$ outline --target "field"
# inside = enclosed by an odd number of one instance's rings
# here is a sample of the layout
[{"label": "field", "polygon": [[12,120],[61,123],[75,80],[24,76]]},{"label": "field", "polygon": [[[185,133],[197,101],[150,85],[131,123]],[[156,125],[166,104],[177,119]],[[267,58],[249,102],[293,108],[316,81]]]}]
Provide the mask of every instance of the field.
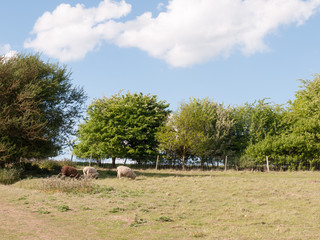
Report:
[{"label": "field", "polygon": [[[88,183],[61,182],[64,180],[52,178],[31,178],[20,181],[12,185],[0,185],[0,239],[87,239],[93,240],[98,239],[134,240],[149,239],[275,239],[320,239],[320,172],[277,172],[263,173],[259,172],[213,171],[203,171],[136,170],[137,180],[123,179],[117,180],[114,170],[99,169],[101,178]],[[60,184],[84,184],[69,190],[62,186],[54,187]]]}]

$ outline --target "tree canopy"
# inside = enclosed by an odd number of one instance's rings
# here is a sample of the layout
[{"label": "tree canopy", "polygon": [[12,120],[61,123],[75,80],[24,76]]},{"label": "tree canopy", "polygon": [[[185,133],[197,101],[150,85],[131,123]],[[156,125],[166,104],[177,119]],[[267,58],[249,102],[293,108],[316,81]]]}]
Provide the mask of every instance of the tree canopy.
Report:
[{"label": "tree canopy", "polygon": [[17,161],[20,158],[39,158],[52,156],[56,156],[63,147],[67,139],[74,131],[73,127],[75,123],[81,115],[83,106],[86,96],[82,88],[72,86],[71,81],[71,72],[67,71],[66,67],[56,64],[46,63],[41,60],[39,55],[25,55],[19,54],[11,58],[0,57],[0,160],[1,164]]},{"label": "tree canopy", "polygon": [[201,100],[199,99],[191,98],[189,102],[180,105],[180,109],[173,114],[168,120],[166,125],[158,132],[157,137],[160,144],[159,149],[171,158],[180,156],[183,170],[188,157],[199,158],[202,166],[203,166],[204,162],[216,156],[220,157],[226,152],[230,142],[230,132],[233,126],[233,122],[231,114],[231,109],[225,108],[222,104],[218,104],[207,98]]},{"label": "tree canopy", "polygon": [[[241,166],[252,167],[264,164],[266,155],[275,167],[305,168],[320,163],[320,75],[314,75],[314,80],[301,80],[302,85],[295,95],[295,99],[284,105],[273,104],[264,99],[238,106],[225,106],[208,98],[200,99],[192,98],[187,102],[182,103],[172,114],[166,101],[159,101],[156,95],[137,93],[117,93],[110,97],[104,97],[94,100],[87,109],[86,117],[77,130],[77,137],[73,153],[80,158],[93,158],[98,161],[107,158],[112,158],[114,166],[116,158],[128,158],[139,163],[155,161],[157,155],[164,157],[170,165],[179,161],[184,169],[190,161],[202,165],[214,161],[218,164],[220,159],[226,156],[237,158]],[[73,86],[71,82],[71,73],[66,67],[42,61],[39,55],[27,55],[19,54],[11,58],[0,57],[0,166],[17,161],[22,158],[42,158],[56,156],[64,146],[70,144],[70,136],[75,133],[75,125],[82,113],[86,96],[82,88]]]},{"label": "tree canopy", "polygon": [[320,116],[319,112],[320,104],[320,80],[319,75],[315,75],[314,80],[301,80],[302,84],[301,89],[295,93],[295,101],[288,101],[288,108],[280,114],[281,126],[276,128],[276,134],[269,134],[256,143],[249,146],[246,150],[246,155],[256,159],[257,162],[262,162],[265,156],[269,156],[273,159],[273,163],[277,165],[282,165],[291,166],[291,168],[295,168],[308,165],[315,159],[319,159],[320,155]]},{"label": "tree canopy", "polygon": [[75,155],[81,158],[88,158],[91,156],[97,160],[105,158],[129,158],[135,160],[140,163],[156,156],[158,143],[155,138],[155,134],[162,125],[170,112],[168,109],[169,104],[166,104],[165,101],[159,101],[156,95],[145,95],[141,93],[136,93],[132,94],[128,92],[127,94],[123,94],[119,93],[112,96],[94,100],[87,110],[87,116],[84,123],[79,126],[78,137],[78,143],[75,148]]}]

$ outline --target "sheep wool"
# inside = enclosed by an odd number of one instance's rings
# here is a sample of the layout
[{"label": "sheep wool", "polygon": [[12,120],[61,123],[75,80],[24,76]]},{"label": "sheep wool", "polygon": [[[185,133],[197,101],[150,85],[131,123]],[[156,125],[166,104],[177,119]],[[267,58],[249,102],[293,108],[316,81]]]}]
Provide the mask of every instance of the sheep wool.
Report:
[{"label": "sheep wool", "polygon": [[74,177],[78,179],[79,179],[81,175],[78,173],[77,169],[73,168],[75,167],[67,166],[63,166],[61,169],[61,175],[64,177],[69,177],[73,178]]},{"label": "sheep wool", "polygon": [[124,166],[121,166],[117,167],[117,177],[120,179],[122,176],[127,177],[133,179],[137,178],[136,177],[136,175],[133,171],[133,170],[128,167]]},{"label": "sheep wool", "polygon": [[90,178],[94,178],[97,179],[99,175],[99,174],[95,168],[93,167],[92,167],[86,166],[88,167],[84,167],[83,172],[84,177]]}]

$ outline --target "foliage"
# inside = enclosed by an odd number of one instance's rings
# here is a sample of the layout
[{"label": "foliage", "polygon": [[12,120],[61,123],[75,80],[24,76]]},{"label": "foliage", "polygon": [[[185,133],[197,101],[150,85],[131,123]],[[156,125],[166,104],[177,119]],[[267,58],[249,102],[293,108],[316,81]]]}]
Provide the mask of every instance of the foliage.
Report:
[{"label": "foliage", "polygon": [[0,183],[3,184],[10,184],[14,183],[19,180],[20,180],[21,171],[15,168],[0,168]]},{"label": "foliage", "polygon": [[116,158],[114,157],[130,158],[139,162],[147,160],[146,156],[150,157],[155,156],[158,143],[155,138],[155,134],[163,124],[169,113],[168,106],[164,101],[158,101],[157,96],[153,95],[144,95],[141,93],[136,93],[132,94],[128,92],[124,95],[120,93],[114,95],[109,98],[105,97],[96,100],[88,107],[86,121],[79,126],[78,137],[78,143],[75,148],[74,154],[81,158],[88,158],[91,156],[97,160],[109,157]]},{"label": "foliage", "polygon": [[275,130],[258,141],[248,146],[246,150],[246,154],[257,159],[257,161],[263,161],[262,159],[269,155],[272,158],[275,165],[284,165],[293,170],[300,169],[307,169],[311,162],[313,170],[315,168],[314,164],[320,157],[320,115],[319,111],[320,101],[320,79],[319,75],[315,75],[314,81],[306,80],[301,80],[302,83],[301,90],[297,91],[295,95],[296,99],[292,102],[289,102],[289,106],[279,119],[282,121]]},{"label": "foliage", "polygon": [[169,118],[166,125],[158,132],[157,137],[158,141],[160,142],[159,149],[167,155],[171,159],[180,156],[182,159],[183,170],[188,157],[195,157],[201,159],[201,165],[203,165],[205,161],[217,155],[221,156],[226,153],[231,141],[230,131],[233,125],[233,121],[231,117],[231,112],[229,108],[224,108],[223,104],[218,104],[207,98],[201,100],[193,98],[187,103],[181,104],[180,109]]},{"label": "foliage", "polygon": [[58,205],[57,208],[60,212],[66,212],[70,210],[69,206],[64,204],[60,205]]},{"label": "foliage", "polygon": [[239,154],[243,154],[243,152],[249,145],[253,145],[263,140],[268,136],[276,135],[281,132],[284,127],[285,122],[283,120],[284,110],[281,106],[277,105],[273,105],[265,100],[267,99],[263,99],[255,102],[251,104],[247,103],[243,106],[238,106],[233,109],[234,127],[233,129],[234,133],[234,140],[232,144],[232,149]]},{"label": "foliage", "polygon": [[9,59],[0,58],[0,162],[2,166],[6,163],[19,161],[20,158],[39,158],[57,155],[64,145],[69,136],[73,133],[73,126],[77,120],[81,113],[82,106],[86,98],[83,89],[72,86],[70,78],[72,74],[66,70],[65,66],[61,67],[56,64],[46,63],[41,60],[39,55],[23,55],[21,54]]}]

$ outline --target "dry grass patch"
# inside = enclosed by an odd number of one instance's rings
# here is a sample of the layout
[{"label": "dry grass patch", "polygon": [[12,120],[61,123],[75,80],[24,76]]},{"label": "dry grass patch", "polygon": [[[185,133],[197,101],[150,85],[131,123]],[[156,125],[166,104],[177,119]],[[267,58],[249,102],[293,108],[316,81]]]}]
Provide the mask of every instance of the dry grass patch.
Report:
[{"label": "dry grass patch", "polygon": [[[219,239],[319,239],[320,218],[318,214],[320,207],[320,172],[288,172],[266,173],[234,172],[169,171],[137,170],[137,180],[109,178],[94,180],[86,183],[78,180],[66,181],[59,179],[33,179],[21,181],[9,187],[0,188],[0,195],[6,196],[3,203],[10,204],[23,211],[49,218],[63,228],[70,226],[78,231],[77,237],[72,237],[68,239]],[[43,223],[42,228],[50,227]],[[39,208],[43,213],[39,213]]]}]

